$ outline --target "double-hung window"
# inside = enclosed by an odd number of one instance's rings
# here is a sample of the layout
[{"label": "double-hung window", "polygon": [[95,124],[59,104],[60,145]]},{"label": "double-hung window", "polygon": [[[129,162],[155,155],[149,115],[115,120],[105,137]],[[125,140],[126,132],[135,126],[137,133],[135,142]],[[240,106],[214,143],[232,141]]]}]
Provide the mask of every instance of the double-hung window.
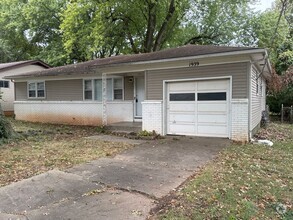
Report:
[{"label": "double-hung window", "polygon": [[5,80],[0,80],[0,88],[9,88],[9,81]]},{"label": "double-hung window", "polygon": [[[84,100],[91,100],[102,101],[103,99],[103,90],[102,79],[89,79],[84,80]],[[117,100],[122,100],[123,98],[123,79],[121,78],[108,78],[106,82],[106,87],[107,99],[108,101]]]},{"label": "double-hung window", "polygon": [[45,98],[45,82],[29,82],[28,85],[28,97],[31,98]]}]

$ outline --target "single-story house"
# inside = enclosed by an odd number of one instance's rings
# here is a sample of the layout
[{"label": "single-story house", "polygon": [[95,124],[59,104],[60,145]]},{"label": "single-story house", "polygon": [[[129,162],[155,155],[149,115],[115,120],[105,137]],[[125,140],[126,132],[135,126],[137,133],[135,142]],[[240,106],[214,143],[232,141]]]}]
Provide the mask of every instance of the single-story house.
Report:
[{"label": "single-story house", "polygon": [[14,96],[14,83],[9,80],[3,78],[6,76],[8,77],[14,75],[22,74],[27,72],[43,70],[44,69],[50,68],[51,67],[47,64],[41,61],[37,60],[30,60],[28,61],[24,61],[5,63],[0,63],[0,91],[2,98],[0,101],[2,109],[5,115],[13,115],[14,111],[14,107],[13,103],[15,99]]},{"label": "single-story house", "polygon": [[259,126],[261,121],[262,112],[265,108],[266,102],[266,80],[270,78],[271,68],[265,49],[245,47],[211,46],[202,46],[189,45],[150,53],[117,56],[70,65],[32,72],[10,77],[15,83],[15,111],[16,119],[21,120],[55,123],[90,125],[105,125],[117,122],[125,122],[142,121],[142,130],[155,131],[160,134],[186,135],[216,137],[224,137],[240,141],[248,141]]}]

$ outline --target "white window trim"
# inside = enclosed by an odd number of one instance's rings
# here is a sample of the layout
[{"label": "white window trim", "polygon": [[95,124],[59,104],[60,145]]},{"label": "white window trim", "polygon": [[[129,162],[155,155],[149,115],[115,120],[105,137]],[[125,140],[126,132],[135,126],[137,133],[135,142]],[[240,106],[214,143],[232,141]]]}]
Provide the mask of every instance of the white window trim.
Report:
[{"label": "white window trim", "polygon": [[[94,79],[87,79],[83,79],[83,101],[93,101],[94,99],[94,86],[93,88],[94,84]],[[92,88],[92,99],[85,99],[85,81],[89,81],[90,80],[92,85],[91,84]]]},{"label": "white window trim", "polygon": [[[27,95],[28,99],[36,99],[40,100],[42,99],[46,99],[46,85],[45,81],[28,81],[27,84]],[[30,84],[32,83],[36,84],[36,90],[35,88],[36,96],[37,97],[30,97],[29,94],[29,84]],[[38,97],[38,94],[37,83],[44,83],[44,97]]]},{"label": "white window trim", "polygon": [[[113,77],[109,77],[106,79],[111,79],[112,93],[112,95],[111,100],[106,100],[109,101],[124,101],[124,77],[122,76],[111,76]],[[84,78],[83,81],[83,101],[88,101],[101,102],[103,101],[95,100],[94,93],[94,80],[100,79],[101,80],[103,79],[100,77],[96,77],[94,78]],[[114,99],[114,78],[121,78],[122,80],[122,99]],[[85,99],[85,81],[88,81],[86,80],[91,80],[92,86],[92,99]]]},{"label": "white window trim", "polygon": [[5,80],[1,79],[0,81],[2,81],[4,86],[4,82],[9,82],[8,83],[8,87],[0,87],[1,88],[5,89],[9,89],[10,87],[10,81],[9,80]]}]

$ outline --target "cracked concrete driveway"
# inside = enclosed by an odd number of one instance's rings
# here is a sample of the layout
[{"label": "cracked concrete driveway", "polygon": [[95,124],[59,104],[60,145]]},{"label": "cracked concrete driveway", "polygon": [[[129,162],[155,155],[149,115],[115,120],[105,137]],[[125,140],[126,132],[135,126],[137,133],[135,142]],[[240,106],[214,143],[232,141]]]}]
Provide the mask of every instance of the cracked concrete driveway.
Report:
[{"label": "cracked concrete driveway", "polygon": [[0,219],[6,220],[23,219],[124,219],[146,219],[151,208],[155,206],[156,200],[164,196],[177,187],[196,171],[202,165],[213,158],[222,149],[230,143],[227,139],[212,138],[178,137],[174,138],[168,137],[169,138],[153,141],[148,141],[137,146],[113,158],[104,158],[74,167],[64,172],[56,170],[50,171],[28,179],[0,188]]}]

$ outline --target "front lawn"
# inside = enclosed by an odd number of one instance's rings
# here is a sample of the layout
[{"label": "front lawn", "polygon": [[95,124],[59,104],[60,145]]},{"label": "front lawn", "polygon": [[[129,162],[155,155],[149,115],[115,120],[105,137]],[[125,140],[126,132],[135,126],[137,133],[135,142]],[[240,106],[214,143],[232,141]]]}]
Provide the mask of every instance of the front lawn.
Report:
[{"label": "front lawn", "polygon": [[112,156],[132,146],[124,143],[118,143],[106,142],[98,140],[93,140],[84,138],[93,135],[99,135],[99,131],[97,127],[77,126],[53,125],[36,123],[32,123],[17,121],[10,119],[15,130],[19,132],[24,137],[20,140],[10,141],[10,143],[0,145],[0,187],[16,181],[56,168],[63,170],[77,164],[82,163],[96,159],[100,157]]},{"label": "front lawn", "polygon": [[229,147],[222,152],[219,157],[207,165],[196,175],[188,181],[179,189],[167,198],[162,199],[156,209],[153,218],[164,219],[271,219],[293,219],[293,125],[273,123],[269,125],[268,129],[260,131],[259,135],[273,141],[274,143],[273,147],[249,144],[245,145],[234,145]]}]

